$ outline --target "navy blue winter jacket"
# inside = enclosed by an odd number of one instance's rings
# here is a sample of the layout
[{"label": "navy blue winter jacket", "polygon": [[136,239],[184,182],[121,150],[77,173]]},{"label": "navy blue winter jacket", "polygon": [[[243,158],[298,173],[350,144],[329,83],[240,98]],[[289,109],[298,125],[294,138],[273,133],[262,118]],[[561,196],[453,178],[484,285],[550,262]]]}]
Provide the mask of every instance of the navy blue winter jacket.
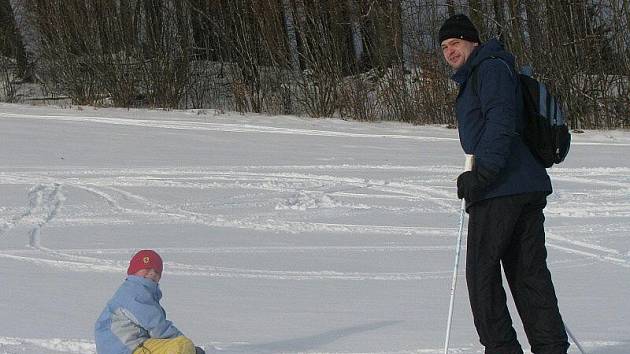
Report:
[{"label": "navy blue winter jacket", "polygon": [[[477,47],[471,54],[466,63],[455,72],[452,78],[459,86],[460,90],[456,102],[456,112],[460,142],[465,153],[474,155],[476,165],[490,172],[495,178],[481,195],[480,200],[497,197],[532,192],[542,192],[551,193],[552,189],[551,183],[545,168],[532,154],[521,137],[524,127],[522,95],[517,75],[514,70],[514,57],[506,51],[498,40],[493,39]],[[477,71],[476,88],[472,87],[471,73],[474,67]]]}]

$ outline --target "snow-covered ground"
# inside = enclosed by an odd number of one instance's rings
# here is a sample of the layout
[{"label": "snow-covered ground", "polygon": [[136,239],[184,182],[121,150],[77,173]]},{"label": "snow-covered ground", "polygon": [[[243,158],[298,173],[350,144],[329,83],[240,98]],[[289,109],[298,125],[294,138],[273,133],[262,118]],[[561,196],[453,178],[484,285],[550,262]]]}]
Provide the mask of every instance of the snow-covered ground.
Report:
[{"label": "snow-covered ground", "polygon": [[[0,109],[0,353],[94,353],[93,324],[107,300],[123,279],[129,258],[139,248],[155,248],[165,257],[165,273],[161,282],[167,314],[194,342],[222,353],[442,353],[460,207],[453,183],[464,161],[455,131],[439,127],[419,127],[396,123],[368,124],[338,120],[195,112],[78,108],[67,109],[1,104]],[[588,132],[576,135],[568,161],[550,170],[555,190],[546,209],[549,260],[565,322],[589,353],[630,354],[630,165],[630,132]],[[481,353],[468,306],[462,265],[456,299],[451,345],[454,353]],[[515,318],[520,341],[528,347],[520,322]]]}]

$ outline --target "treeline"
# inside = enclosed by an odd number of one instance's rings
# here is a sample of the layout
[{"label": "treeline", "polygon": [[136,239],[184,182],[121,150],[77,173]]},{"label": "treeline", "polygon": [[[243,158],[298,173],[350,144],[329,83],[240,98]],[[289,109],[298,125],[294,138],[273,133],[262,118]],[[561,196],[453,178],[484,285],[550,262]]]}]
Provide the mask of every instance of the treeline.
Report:
[{"label": "treeline", "polygon": [[453,103],[457,89],[449,80],[450,71],[441,58],[437,32],[444,19],[451,14],[466,12],[480,29],[482,40],[498,36],[516,56],[519,64],[532,66],[537,77],[549,83],[567,105],[572,128],[603,128],[626,127],[630,126],[630,0],[479,0],[473,1],[379,0],[0,0],[0,94],[6,101],[20,101],[19,83],[35,82],[49,95],[69,97],[75,104],[175,108],[208,108],[277,114],[305,114],[313,117],[338,116],[361,120],[398,120],[421,124],[431,123],[446,124],[454,122]]}]

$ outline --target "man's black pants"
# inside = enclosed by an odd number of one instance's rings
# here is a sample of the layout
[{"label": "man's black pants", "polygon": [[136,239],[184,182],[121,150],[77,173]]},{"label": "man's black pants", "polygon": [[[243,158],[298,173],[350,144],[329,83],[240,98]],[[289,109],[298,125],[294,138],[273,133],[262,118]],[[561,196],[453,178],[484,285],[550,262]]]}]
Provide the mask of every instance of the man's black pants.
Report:
[{"label": "man's black pants", "polygon": [[501,262],[533,353],[538,354],[565,354],[569,346],[566,332],[558,307],[554,288],[546,261],[547,255],[545,242],[543,209],[546,205],[546,195],[542,193],[528,193],[510,196],[494,198],[475,203],[469,207],[469,221],[467,245],[466,276],[469,295],[475,325],[486,354],[519,354],[523,353],[516,336],[506,302],[506,294],[502,285]]}]

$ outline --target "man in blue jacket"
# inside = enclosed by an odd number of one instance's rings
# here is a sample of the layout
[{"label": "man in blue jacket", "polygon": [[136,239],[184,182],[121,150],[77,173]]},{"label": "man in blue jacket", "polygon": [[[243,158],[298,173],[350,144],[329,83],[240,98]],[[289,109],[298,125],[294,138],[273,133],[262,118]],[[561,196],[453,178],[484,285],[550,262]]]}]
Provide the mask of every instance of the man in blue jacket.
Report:
[{"label": "man in blue jacket", "polygon": [[506,294],[502,284],[501,263],[503,268],[533,353],[538,354],[566,354],[569,345],[546,259],[543,209],[546,205],[546,196],[552,192],[551,182],[544,167],[531,153],[522,138],[524,126],[522,97],[517,75],[514,69],[515,59],[496,39],[481,44],[477,30],[466,15],[455,15],[446,20],[438,34],[445,60],[455,71],[452,78],[460,87],[456,103],[456,112],[460,142],[465,153],[474,155],[474,169],[458,176],[457,185],[458,197],[466,199],[469,216],[466,263],[466,276],[470,302],[476,328],[486,354],[522,354],[506,303]]},{"label": "man in blue jacket", "polygon": [[108,303],[95,324],[95,335],[97,354],[186,354],[205,353],[201,348],[195,348],[191,340],[185,337],[166,317],[166,313],[159,303],[162,294],[158,284],[161,278],[163,263],[161,257],[154,250],[141,250],[132,257],[127,272],[128,276]]}]

